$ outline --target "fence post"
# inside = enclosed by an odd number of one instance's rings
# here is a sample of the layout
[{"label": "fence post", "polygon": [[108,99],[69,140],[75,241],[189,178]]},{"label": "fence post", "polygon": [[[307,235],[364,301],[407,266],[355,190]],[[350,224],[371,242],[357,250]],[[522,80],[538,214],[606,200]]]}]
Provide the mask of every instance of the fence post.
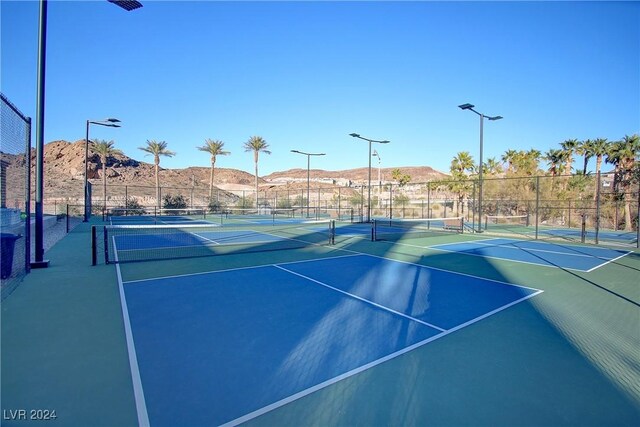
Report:
[{"label": "fence post", "polygon": [[430,197],[431,195],[430,182],[427,186],[427,218],[431,218],[431,208]]},{"label": "fence post", "polygon": [[636,232],[637,236],[636,237],[636,248],[640,248],[640,184],[639,182],[637,191],[638,195],[638,208],[637,215]]},{"label": "fence post", "polygon": [[539,176],[536,176],[536,186],[535,217],[536,217],[535,224],[535,237],[536,241],[538,239],[539,221],[539,207],[540,187],[540,183]]},{"label": "fence post", "polygon": [[596,175],[597,182],[596,185],[596,198],[595,203],[596,201],[595,226],[595,244],[599,244],[599,239],[600,217],[600,203],[601,181],[601,176],[599,170]]},{"label": "fence post", "polygon": [[95,266],[97,263],[97,237],[96,226],[92,226],[91,229],[91,248],[92,264],[90,265]]},{"label": "fence post", "polygon": [[393,217],[393,204],[392,191],[393,185],[391,184],[389,184],[389,218],[392,219]]}]

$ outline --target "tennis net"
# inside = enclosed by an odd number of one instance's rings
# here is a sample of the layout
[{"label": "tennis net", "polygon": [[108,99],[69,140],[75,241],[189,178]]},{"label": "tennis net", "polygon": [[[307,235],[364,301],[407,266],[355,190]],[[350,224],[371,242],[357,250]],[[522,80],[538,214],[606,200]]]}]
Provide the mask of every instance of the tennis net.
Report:
[{"label": "tennis net", "polygon": [[324,221],[285,227],[263,227],[247,228],[221,227],[215,224],[119,225],[92,226],[92,265],[97,264],[98,252],[103,251],[105,264],[155,260],[166,260],[254,252],[294,249],[322,245],[331,245],[335,243],[335,221]]},{"label": "tennis net", "polygon": [[463,217],[454,217],[450,218],[412,219],[378,219],[373,221],[372,238],[373,241],[394,241],[406,238],[415,238],[428,237],[445,233],[462,233],[464,226]]},{"label": "tennis net", "polygon": [[134,222],[151,223],[159,223],[189,221],[196,219],[205,219],[207,208],[169,208],[147,207],[141,207],[139,208],[109,208],[105,210],[103,221],[109,222],[113,224],[120,223],[130,223]]},{"label": "tennis net", "polygon": [[489,231],[494,230],[509,229],[515,227],[525,227],[529,226],[529,215],[485,215],[485,230]]}]

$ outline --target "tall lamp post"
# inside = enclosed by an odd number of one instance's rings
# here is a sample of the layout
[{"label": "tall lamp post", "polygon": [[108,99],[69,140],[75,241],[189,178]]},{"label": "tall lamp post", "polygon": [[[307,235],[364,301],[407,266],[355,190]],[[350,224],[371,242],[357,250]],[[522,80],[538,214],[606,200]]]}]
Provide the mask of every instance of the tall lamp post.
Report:
[{"label": "tall lamp post", "polygon": [[310,207],[309,209],[310,199],[310,157],[313,156],[323,156],[326,154],[324,153],[310,153],[304,152],[297,150],[291,150],[291,152],[299,154],[306,155],[307,157],[307,218],[309,218],[309,213]]},{"label": "tall lamp post", "polygon": [[474,109],[474,105],[468,103],[460,105],[459,104],[459,108],[463,110],[469,110],[479,115],[480,119],[480,132],[479,155],[479,170],[478,174],[479,182],[478,209],[478,232],[482,232],[482,207],[483,185],[483,122],[485,117],[491,121],[499,120],[503,118],[502,116],[486,116],[482,113],[480,113]]},{"label": "tall lamp post", "polygon": [[[84,163],[84,213],[83,222],[87,222],[90,215],[89,200],[88,169],[88,162],[89,140],[89,129],[91,124],[93,124],[108,127],[119,127],[120,120],[113,118],[109,118],[102,120],[87,120],[86,123],[85,154]],[[105,199],[106,202],[106,196]]]},{"label": "tall lamp post", "polygon": [[[47,0],[40,0],[39,5],[38,32],[37,65],[36,121],[35,125],[36,129],[36,175],[35,179],[36,183],[35,206],[35,261],[31,264],[32,268],[47,268],[49,263],[44,257],[44,241],[43,237],[44,227],[43,213],[44,181],[44,133],[45,99],[46,55],[46,42],[48,14],[48,4]],[[127,11],[135,10],[143,6],[138,0],[107,0]]]},{"label": "tall lamp post", "polygon": [[367,218],[367,222],[371,222],[371,169],[372,147],[372,143],[376,143],[385,144],[391,142],[387,140],[375,140],[363,137],[356,133],[351,133],[350,136],[364,140],[369,142],[368,170],[368,195]]},{"label": "tall lamp post", "polygon": [[373,157],[377,157],[378,161],[378,180],[379,192],[378,196],[379,200],[379,208],[382,208],[382,198],[381,173],[381,158],[377,150],[373,150],[373,154],[372,155]]}]

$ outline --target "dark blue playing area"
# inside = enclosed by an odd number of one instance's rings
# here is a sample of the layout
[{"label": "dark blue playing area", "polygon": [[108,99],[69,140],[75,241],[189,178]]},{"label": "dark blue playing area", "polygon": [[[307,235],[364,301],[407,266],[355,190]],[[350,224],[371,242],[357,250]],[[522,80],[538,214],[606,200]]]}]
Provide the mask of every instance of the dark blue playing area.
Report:
[{"label": "dark blue playing area", "polygon": [[138,250],[153,249],[176,248],[193,246],[235,244],[266,243],[285,240],[285,238],[267,233],[250,230],[236,230],[196,231],[190,232],[186,229],[184,230],[178,230],[169,234],[131,234],[116,236],[115,243],[117,250],[121,252],[131,250],[140,251]]},{"label": "dark blue playing area", "polygon": [[439,338],[536,295],[538,290],[378,257],[358,254],[338,257],[128,282],[122,282],[122,295],[139,419],[148,421],[154,426],[238,424]]},{"label": "dark blue playing area", "polygon": [[[636,243],[638,239],[636,231],[605,231],[601,230],[597,233],[599,239],[628,244]],[[578,239],[582,237],[582,231],[578,229],[562,228],[557,228],[555,229],[540,229],[537,233],[556,237],[579,238]],[[597,237],[595,231],[587,230],[585,233],[585,238],[593,240]]]},{"label": "dark blue playing area", "polygon": [[630,253],[629,251],[617,250],[601,247],[572,245],[548,242],[497,238],[491,239],[429,246],[429,248],[438,250],[462,253],[470,255],[501,259],[546,266],[557,267],[582,271],[591,271]]}]

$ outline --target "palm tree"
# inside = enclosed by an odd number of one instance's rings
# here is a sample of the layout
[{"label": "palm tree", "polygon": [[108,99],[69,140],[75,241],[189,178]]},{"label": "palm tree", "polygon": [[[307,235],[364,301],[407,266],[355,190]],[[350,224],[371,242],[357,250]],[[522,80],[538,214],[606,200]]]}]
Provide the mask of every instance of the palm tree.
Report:
[{"label": "palm tree", "polygon": [[589,139],[585,139],[587,140],[579,141],[575,151],[579,155],[583,155],[583,175],[587,175],[587,169],[589,160],[593,155],[593,151],[592,147],[593,145],[593,141]]},{"label": "palm tree", "polygon": [[473,159],[469,152],[465,151],[464,152],[460,152],[453,158],[451,163],[450,170],[453,173],[457,173],[465,175],[475,170],[475,167]]},{"label": "palm tree", "polygon": [[254,155],[255,171],[255,189],[256,193],[255,195],[256,209],[259,209],[258,190],[258,169],[259,153],[262,152],[266,154],[272,154],[268,149],[268,144],[262,137],[258,136],[251,136],[247,142],[245,142],[243,146],[246,152],[253,151]]},{"label": "palm tree", "polygon": [[231,153],[223,150],[224,142],[218,140],[206,139],[204,146],[196,147],[201,151],[207,152],[211,155],[210,186],[210,193],[209,198],[211,202],[213,195],[214,169],[217,156],[222,155],[228,155]]},{"label": "palm tree", "polygon": [[102,166],[103,190],[103,208],[106,209],[107,191],[107,183],[106,166],[108,157],[114,155],[119,154],[123,154],[121,150],[114,148],[115,142],[112,140],[109,141],[96,139],[92,142],[90,147],[92,152],[99,155]]},{"label": "palm tree", "polygon": [[512,149],[509,149],[502,155],[501,160],[506,163],[507,163],[507,172],[512,172],[513,165],[515,158],[517,155],[517,151]]},{"label": "palm tree", "polygon": [[167,143],[164,141],[146,140],[146,146],[142,147],[139,147],[139,149],[149,154],[154,156],[155,175],[156,193],[157,206],[161,208],[160,193],[159,170],[160,156],[173,157],[176,153],[171,151],[167,149]]},{"label": "palm tree", "polygon": [[458,194],[457,213],[459,216],[464,205],[464,201],[471,189],[467,174],[475,172],[475,167],[473,158],[468,151],[463,152],[459,152],[451,161],[450,170],[453,180],[448,183],[449,190]]},{"label": "palm tree", "polygon": [[579,141],[576,139],[568,139],[561,143],[561,148],[566,154],[566,173],[571,174],[572,170],[573,155],[579,145]]},{"label": "palm tree", "polygon": [[596,157],[596,176],[600,171],[603,158],[607,153],[611,144],[606,138],[598,138],[593,140],[591,146],[591,154]]},{"label": "palm tree", "polygon": [[615,165],[614,191],[618,191],[619,186],[620,192],[624,204],[625,230],[630,231],[632,228],[629,195],[629,191],[633,178],[633,170],[637,159],[640,153],[640,136],[636,135],[631,136],[625,135],[623,140],[614,142],[611,146],[607,156],[606,162]]},{"label": "palm tree", "polygon": [[492,157],[493,158],[488,158],[484,165],[483,166],[483,173],[492,176],[492,175],[496,175],[502,172],[502,168],[500,163],[496,158]]},{"label": "palm tree", "polygon": [[564,163],[566,160],[566,154],[563,150],[559,149],[551,149],[544,154],[544,159],[548,162],[549,166],[549,171],[552,177],[562,174],[564,170]]}]

